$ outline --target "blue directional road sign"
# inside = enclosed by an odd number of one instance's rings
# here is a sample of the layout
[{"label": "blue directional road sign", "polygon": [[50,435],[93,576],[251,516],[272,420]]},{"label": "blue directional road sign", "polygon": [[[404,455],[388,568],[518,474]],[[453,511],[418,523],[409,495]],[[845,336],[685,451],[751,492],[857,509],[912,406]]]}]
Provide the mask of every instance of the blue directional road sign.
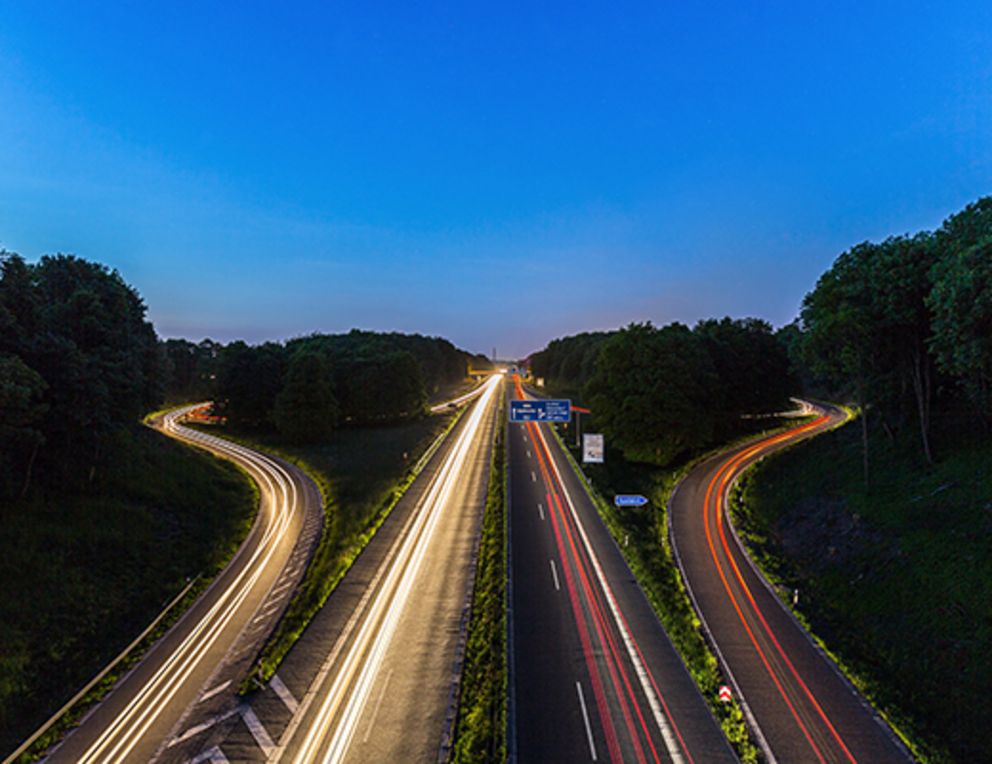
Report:
[{"label": "blue directional road sign", "polygon": [[544,399],[540,400],[511,400],[510,417],[510,422],[569,422],[571,418],[571,402],[567,399]]},{"label": "blue directional road sign", "polygon": [[648,503],[648,499],[641,495],[616,495],[614,499],[615,506],[620,507],[638,507],[646,505]]}]

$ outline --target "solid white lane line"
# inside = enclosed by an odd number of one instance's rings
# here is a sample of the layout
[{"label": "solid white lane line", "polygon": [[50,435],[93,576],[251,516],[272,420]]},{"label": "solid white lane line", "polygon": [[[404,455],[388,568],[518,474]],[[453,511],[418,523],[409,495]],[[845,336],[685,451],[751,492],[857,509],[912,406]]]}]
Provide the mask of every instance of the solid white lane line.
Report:
[{"label": "solid white lane line", "polygon": [[592,731],[583,692],[580,681],[576,681],[576,687],[581,711],[587,735],[591,758],[594,762],[598,759]]},{"label": "solid white lane line", "polygon": [[554,560],[549,560],[555,588],[558,592],[560,590],[559,580]]},{"label": "solid white lane line", "polygon": [[218,745],[213,747],[198,755],[186,764],[230,764],[230,762]]},{"label": "solid white lane line", "polygon": [[210,728],[216,724],[226,719],[239,713],[240,709],[236,708],[222,714],[214,717],[202,723],[190,728],[177,737],[170,740],[166,747],[172,747],[187,740],[192,737]]},{"label": "solid white lane line", "polygon": [[295,713],[299,707],[299,703],[288,688],[277,674],[274,674],[270,680],[269,685],[291,713]]},{"label": "solid white lane line", "polygon": [[367,743],[380,707],[385,695],[390,680],[393,674],[393,669],[391,669],[387,675],[380,692],[367,726],[365,734],[363,737],[363,743]]},{"label": "solid white lane line", "polygon": [[542,503],[538,503],[538,508],[541,521],[545,519],[545,517]]},{"label": "solid white lane line", "polygon": [[202,695],[197,702],[203,702],[221,692],[230,685],[231,685],[233,680],[228,680],[206,692]]},{"label": "solid white lane line", "polygon": [[242,718],[264,755],[268,757],[275,747],[274,743],[255,713],[250,706],[246,706],[242,711]]}]

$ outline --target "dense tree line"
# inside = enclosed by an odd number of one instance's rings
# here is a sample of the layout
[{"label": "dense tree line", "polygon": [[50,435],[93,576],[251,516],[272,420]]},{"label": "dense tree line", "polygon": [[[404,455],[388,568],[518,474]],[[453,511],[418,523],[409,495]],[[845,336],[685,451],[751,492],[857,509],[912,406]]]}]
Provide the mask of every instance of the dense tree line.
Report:
[{"label": "dense tree line", "polygon": [[158,403],[162,394],[162,356],[152,324],[145,320],[146,308],[136,291],[125,283],[117,272],[70,255],[44,256],[36,265],[29,264],[16,254],[3,251],[0,255],[0,490],[7,496],[27,493],[34,477],[44,473],[49,482],[91,482],[116,433]]},{"label": "dense tree line", "polygon": [[794,350],[816,381],[834,392],[851,395],[864,414],[861,418],[865,479],[869,477],[869,434],[873,420],[891,437],[911,424],[916,428],[921,455],[928,462],[934,461],[931,431],[935,406],[947,409],[966,400],[974,414],[992,423],[992,198],[986,196],[946,220],[938,231],[889,238],[879,243],[863,242],[841,254],[804,300]]},{"label": "dense tree line", "polygon": [[776,337],[768,323],[755,319],[726,319],[701,321],[692,329],[678,322],[658,329],[649,323],[633,324],[616,332],[585,334],[556,340],[530,358],[532,374],[544,377],[551,391],[576,393],[593,409],[593,422],[630,460],[667,464],[684,455],[732,436],[742,429],[742,415],[778,410],[786,405],[796,386],[785,347]]},{"label": "dense tree line", "polygon": [[393,421],[422,414],[428,398],[444,386],[463,380],[469,367],[488,368],[492,364],[483,356],[471,356],[443,339],[396,333],[382,333],[355,330],[342,335],[315,334],[281,343],[266,343],[254,346],[238,341],[223,345],[206,340],[198,345],[184,340],[170,340],[163,344],[171,368],[168,396],[175,401],[213,399],[216,412],[235,426],[260,429],[274,428],[298,442],[321,440],[336,426],[370,424]]}]

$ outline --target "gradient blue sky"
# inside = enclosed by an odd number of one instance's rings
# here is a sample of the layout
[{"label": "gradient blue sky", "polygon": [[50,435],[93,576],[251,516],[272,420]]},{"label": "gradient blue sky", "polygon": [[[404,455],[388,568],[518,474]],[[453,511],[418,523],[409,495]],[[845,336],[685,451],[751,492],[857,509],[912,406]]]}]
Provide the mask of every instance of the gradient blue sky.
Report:
[{"label": "gradient blue sky", "polygon": [[521,356],[556,336],[649,319],[657,323],[719,315],[758,315],[780,325],[793,319],[804,294],[839,252],[858,241],[937,226],[945,216],[992,189],[992,3],[843,2],[681,3],[305,4],[110,3],[0,2],[0,245],[33,260],[45,252],[70,252],[114,266],[143,294],[160,335],[259,340],[356,327],[441,334],[472,350]]}]

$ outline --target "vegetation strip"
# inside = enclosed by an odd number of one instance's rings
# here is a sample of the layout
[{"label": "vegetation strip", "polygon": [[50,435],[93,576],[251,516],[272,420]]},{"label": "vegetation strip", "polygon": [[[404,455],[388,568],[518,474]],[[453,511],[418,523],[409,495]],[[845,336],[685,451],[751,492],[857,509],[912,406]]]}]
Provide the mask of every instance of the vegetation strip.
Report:
[{"label": "vegetation strip", "polygon": [[497,762],[506,760],[506,737],[508,679],[506,629],[507,593],[507,548],[505,402],[503,397],[499,410],[491,461],[486,503],[479,545],[475,581],[473,587],[470,622],[459,692],[457,716],[450,759],[457,764],[469,764],[482,761]]},{"label": "vegetation strip", "polygon": [[330,532],[334,522],[335,503],[329,498],[334,495],[330,483],[322,472],[300,457],[281,449],[225,432],[223,436],[248,447],[276,456],[299,467],[319,488],[324,509],[324,524],[320,539],[310,558],[306,571],[275,630],[263,646],[250,671],[240,685],[239,693],[246,694],[258,689],[271,679],[280,664],[363,550],[460,419],[466,408],[462,407],[399,482],[393,487],[385,502],[362,532],[339,555],[333,556],[341,539]]},{"label": "vegetation strip", "polygon": [[[201,577],[196,577],[188,583],[180,593],[174,598],[141,634],[137,637],[116,657],[91,680],[74,696],[13,752],[5,762],[15,761],[23,754],[29,751],[39,739],[51,729],[78,703],[88,696],[95,686],[106,677],[141,644],[162,622],[170,613],[176,605],[180,603],[199,581]],[[90,698],[91,703],[97,698]]]}]

